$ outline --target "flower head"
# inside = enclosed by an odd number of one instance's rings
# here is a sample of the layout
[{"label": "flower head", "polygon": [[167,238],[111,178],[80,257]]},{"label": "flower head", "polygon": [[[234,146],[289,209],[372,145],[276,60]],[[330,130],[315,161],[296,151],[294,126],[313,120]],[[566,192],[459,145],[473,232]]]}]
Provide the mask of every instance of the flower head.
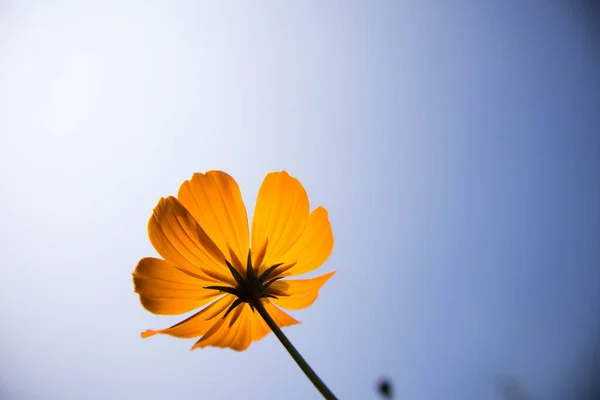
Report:
[{"label": "flower head", "polygon": [[314,302],[322,286],[335,272],[314,278],[293,280],[285,278],[313,271],[326,261],[333,249],[333,237],[327,211],[321,206],[309,213],[308,197],[300,182],[284,171],[267,174],[259,190],[250,237],[246,210],[236,181],[223,171],[210,171],[205,174],[196,173],[180,187],[178,197],[161,198],[154,210],[148,225],[148,232],[151,243],[162,258],[142,258],[133,272],[134,286],[143,306],[152,313],[163,315],[181,314],[206,306],[182,322],[161,330],[147,330],[142,337],[164,334],[182,338],[200,338],[191,349],[210,346],[231,348],[240,351],[247,349],[252,342],[262,339],[271,330],[254,308],[259,301],[279,327],[300,323],[278,307],[294,310],[306,308]]}]

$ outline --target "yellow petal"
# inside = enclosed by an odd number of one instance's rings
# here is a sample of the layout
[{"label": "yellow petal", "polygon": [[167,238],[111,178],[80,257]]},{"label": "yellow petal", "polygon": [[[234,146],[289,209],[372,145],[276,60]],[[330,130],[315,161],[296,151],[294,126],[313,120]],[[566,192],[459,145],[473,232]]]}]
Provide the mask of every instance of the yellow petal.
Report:
[{"label": "yellow petal", "polygon": [[185,271],[202,277],[208,281],[212,278],[204,271],[212,271],[216,274],[221,273],[223,281],[235,286],[235,282],[227,269],[225,262],[225,257],[215,244],[181,203],[174,197],[162,198],[154,209],[153,214],[149,221],[148,230],[150,240],[157,252],[167,261]]},{"label": "yellow petal", "polygon": [[[242,322],[246,318],[241,318],[242,314],[250,311],[246,303],[239,305],[224,318],[221,318],[218,322],[214,324],[192,348],[193,350],[199,347],[202,348],[209,346],[224,348],[227,347],[237,350],[241,349],[238,343],[238,335],[247,335],[247,333],[241,332]],[[246,324],[243,328],[247,329]]]},{"label": "yellow petal", "polygon": [[232,341],[231,347],[237,351],[243,351],[247,349],[250,345],[252,341],[252,312],[246,304],[243,305],[243,311],[239,317],[237,321],[238,328],[234,337]]},{"label": "yellow petal", "polygon": [[260,340],[266,336],[271,330],[264,320],[258,313],[259,312],[254,311],[252,315],[251,322],[252,322],[251,326],[252,330],[252,341],[256,341]]},{"label": "yellow petal", "polygon": [[138,264],[133,273],[134,290],[139,294],[142,305],[150,312],[162,315],[172,315],[181,314],[199,308],[221,293],[203,288],[211,283],[201,280],[185,273],[166,261],[155,258],[143,258]]},{"label": "yellow petal", "polygon": [[[268,299],[262,299],[263,305],[271,317],[280,328],[297,324],[301,323],[300,322],[270,303]],[[262,317],[256,312],[254,312],[252,320],[252,341],[258,341],[265,337],[271,330]]]},{"label": "yellow petal", "polygon": [[275,322],[280,328],[297,324],[301,323],[274,305],[269,301],[267,299],[263,299],[263,303],[267,311],[272,318]]},{"label": "yellow petal", "polygon": [[223,319],[223,315],[236,298],[231,295],[225,295],[197,313],[186,319],[168,328],[160,330],[148,330],[142,333],[142,337],[146,338],[158,334],[166,334],[181,338],[194,338],[205,334],[216,324]]},{"label": "yellow petal", "polygon": [[298,280],[286,280],[274,282],[268,290],[279,298],[273,299],[273,303],[279,306],[287,309],[296,310],[305,308],[309,306],[315,301],[318,296],[320,289],[329,278],[334,275],[336,271],[314,278]]},{"label": "yellow petal", "polygon": [[295,262],[293,266],[281,275],[285,276],[300,275],[314,270],[322,265],[330,255],[333,249],[334,241],[331,224],[328,218],[328,211],[322,207],[317,207],[310,215],[307,222],[306,227],[300,238],[294,245],[283,257],[279,262],[286,263],[278,270],[285,270],[285,267]]},{"label": "yellow petal", "polygon": [[284,255],[296,242],[300,237],[305,228],[309,212],[309,203],[307,194],[300,182],[285,171],[270,173],[266,176],[259,191],[252,223],[252,247],[257,251],[262,248],[268,243],[262,264],[256,266],[259,273],[272,265],[279,263]]},{"label": "yellow petal", "polygon": [[[193,349],[209,346],[224,348],[231,348],[237,351],[241,351],[245,350],[250,346],[251,342],[259,340],[265,337],[271,331],[257,311],[252,311],[246,302],[237,307],[225,318],[221,318],[217,321],[214,324],[192,348]],[[299,322],[281,310],[270,303],[267,299],[263,299],[263,304],[270,315],[279,327],[284,327],[299,323]]]},{"label": "yellow petal", "polygon": [[224,255],[229,256],[232,251],[236,255],[229,260],[237,267],[244,268],[249,248],[248,218],[238,184],[231,176],[221,171],[209,171],[205,174],[195,173],[190,180],[184,182],[179,189],[178,199],[191,214],[206,233],[219,248]]},{"label": "yellow petal", "polygon": [[253,312],[247,304],[242,304],[243,310],[237,320],[235,321],[233,326],[230,324],[231,329],[235,329],[234,333],[233,333],[228,346],[237,351],[243,351],[247,349],[252,342],[252,326]]}]

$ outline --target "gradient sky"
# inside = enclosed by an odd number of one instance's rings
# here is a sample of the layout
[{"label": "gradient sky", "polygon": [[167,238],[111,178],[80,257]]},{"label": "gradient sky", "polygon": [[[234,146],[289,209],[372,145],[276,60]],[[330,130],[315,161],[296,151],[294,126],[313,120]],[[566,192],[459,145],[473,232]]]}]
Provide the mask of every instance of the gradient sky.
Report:
[{"label": "gradient sky", "polygon": [[243,353],[211,348],[189,352],[194,341],[162,336],[141,340],[140,331],[165,327],[182,318],[154,316],[140,306],[130,275],[140,257],[157,255],[147,239],[146,224],[159,197],[176,194],[180,183],[197,171],[224,169],[238,181],[251,216],[260,182],[267,172],[285,169],[305,185],[313,208],[321,204],[329,210],[336,241],[332,257],[315,274],[338,270],[312,307],[292,314],[304,323],[284,331],[340,399],[378,399],[373,386],[379,376],[390,376],[400,399],[497,399],[496,374],[518,375],[536,399],[554,399],[593,341],[600,303],[600,92],[597,58],[586,25],[565,7],[532,2],[475,0],[446,2],[404,1],[199,2],[193,1],[5,1],[0,4],[0,253],[0,399],[318,399],[318,394],[272,334]]}]

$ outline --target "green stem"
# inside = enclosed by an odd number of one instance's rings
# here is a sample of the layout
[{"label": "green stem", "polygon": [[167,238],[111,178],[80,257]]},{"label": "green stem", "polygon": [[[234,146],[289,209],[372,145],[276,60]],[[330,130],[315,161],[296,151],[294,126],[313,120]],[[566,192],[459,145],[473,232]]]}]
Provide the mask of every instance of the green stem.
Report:
[{"label": "green stem", "polygon": [[323,396],[326,400],[338,400],[335,396],[304,359],[277,325],[267,312],[260,300],[254,302],[254,306],[270,328],[280,341],[305,374]]}]

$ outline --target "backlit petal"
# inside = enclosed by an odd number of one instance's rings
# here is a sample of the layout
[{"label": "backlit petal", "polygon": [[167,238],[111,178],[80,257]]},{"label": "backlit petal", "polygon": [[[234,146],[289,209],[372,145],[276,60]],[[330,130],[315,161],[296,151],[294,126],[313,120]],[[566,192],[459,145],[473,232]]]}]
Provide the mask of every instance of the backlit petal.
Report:
[{"label": "backlit petal", "polygon": [[244,351],[249,347],[252,341],[252,322],[253,314],[248,305],[244,303],[243,309],[239,317],[231,327],[233,334],[228,346],[237,351]]},{"label": "backlit petal", "polygon": [[296,310],[305,308],[309,306],[315,301],[318,296],[320,289],[329,278],[335,274],[335,271],[315,278],[298,280],[286,280],[274,282],[268,290],[279,298],[272,300],[274,304],[287,309]]},{"label": "backlit petal", "polygon": [[223,319],[223,315],[236,298],[231,295],[225,295],[208,306],[190,317],[168,328],[160,330],[148,330],[141,334],[145,338],[158,334],[166,334],[181,338],[194,338],[205,334],[214,325]]},{"label": "backlit petal", "polygon": [[292,317],[270,302],[263,298],[263,303],[267,311],[272,318],[280,328],[293,325],[301,323]]},{"label": "backlit petal", "polygon": [[148,311],[162,315],[172,315],[181,314],[199,308],[221,293],[204,289],[210,282],[200,280],[187,274],[166,261],[155,258],[143,258],[138,264],[133,273],[134,290],[139,294],[141,303]]},{"label": "backlit petal", "polygon": [[160,199],[149,221],[148,230],[150,240],[157,252],[166,260],[187,272],[195,274],[207,280],[211,279],[205,271],[214,271],[217,275],[220,271],[225,282],[234,285],[235,283],[225,264],[225,257],[215,244],[181,203],[174,196]]},{"label": "backlit petal", "polygon": [[242,351],[247,349],[250,345],[252,341],[252,319],[253,317],[252,312],[248,306],[245,303],[243,306],[243,311],[238,319],[236,323],[238,326],[236,333],[232,341],[231,346],[234,350],[238,351]]},{"label": "backlit petal", "polygon": [[322,265],[327,259],[331,253],[334,245],[334,240],[327,210],[322,207],[317,207],[310,215],[307,222],[306,227],[300,238],[288,252],[287,251],[280,261],[286,263],[278,270],[285,270],[285,266],[295,262],[296,264],[282,274],[284,276],[300,275],[314,270]]},{"label": "backlit petal", "polygon": [[[268,299],[262,299],[263,304],[268,313],[280,328],[297,324],[301,323],[300,322],[272,304]],[[258,341],[265,337],[271,330],[262,317],[256,311],[253,315],[254,317],[252,323],[252,341]]]},{"label": "backlit petal", "polygon": [[262,265],[255,265],[259,272],[281,261],[281,259],[300,237],[305,228],[309,212],[309,203],[307,194],[300,182],[285,171],[281,172],[270,173],[266,176],[259,191],[252,223],[252,247],[257,252],[268,242]]},{"label": "backlit petal", "polygon": [[224,348],[228,347],[238,351],[243,350],[248,346],[242,349],[237,336],[241,334],[247,336],[248,334],[243,332],[239,332],[240,328],[248,329],[247,325],[242,322],[246,319],[240,317],[247,312],[251,312],[247,304],[243,303],[237,307],[224,318],[222,318],[212,326],[192,348],[193,350],[199,347],[202,348],[209,346]]},{"label": "backlit petal", "polygon": [[184,181],[179,190],[178,199],[191,214],[206,233],[219,248],[223,254],[229,257],[231,250],[236,256],[228,258],[237,268],[244,268],[249,246],[248,218],[238,184],[231,176],[221,171],[209,171],[205,174],[195,173],[190,180]]},{"label": "backlit petal", "polygon": [[260,340],[266,336],[271,331],[266,323],[259,314],[255,311],[253,314],[252,323],[252,341],[256,341]]},{"label": "backlit petal", "polygon": [[[202,348],[209,346],[224,348],[227,347],[239,351],[245,350],[250,346],[251,342],[259,340],[265,337],[271,331],[258,312],[251,310],[248,304],[244,303],[231,312],[226,318],[220,318],[203,336],[191,349]],[[279,327],[284,327],[299,323],[299,322],[275,306],[270,303],[267,299],[263,299],[263,304],[270,315]]]}]

